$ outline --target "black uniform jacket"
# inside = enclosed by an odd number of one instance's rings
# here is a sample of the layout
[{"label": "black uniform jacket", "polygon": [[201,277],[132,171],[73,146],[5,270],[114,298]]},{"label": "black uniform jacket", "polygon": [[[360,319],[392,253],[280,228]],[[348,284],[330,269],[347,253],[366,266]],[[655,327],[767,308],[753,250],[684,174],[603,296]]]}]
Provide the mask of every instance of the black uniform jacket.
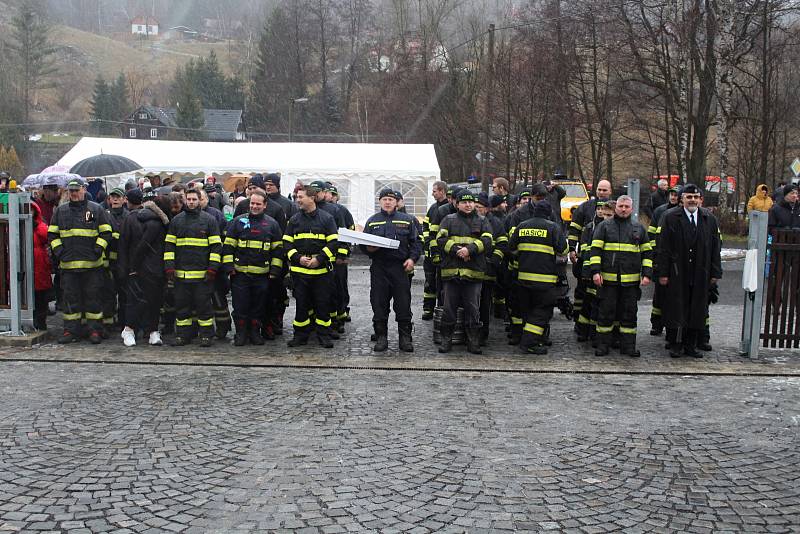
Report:
[{"label": "black uniform jacket", "polygon": [[396,262],[403,263],[409,258],[416,263],[421,255],[421,244],[418,238],[417,229],[414,223],[414,217],[406,213],[394,211],[391,215],[382,210],[369,218],[363,232],[400,241],[399,249],[380,248],[374,252],[368,251],[366,246],[361,245],[361,249],[375,262]]}]

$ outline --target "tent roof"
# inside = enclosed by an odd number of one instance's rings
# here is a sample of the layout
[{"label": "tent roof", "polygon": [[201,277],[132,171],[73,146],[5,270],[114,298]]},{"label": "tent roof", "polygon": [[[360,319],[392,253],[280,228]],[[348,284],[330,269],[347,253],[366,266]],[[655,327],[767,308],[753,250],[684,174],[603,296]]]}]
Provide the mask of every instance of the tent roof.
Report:
[{"label": "tent roof", "polygon": [[396,179],[439,179],[440,171],[433,144],[307,143],[233,143],[147,140],[83,137],[57,164],[71,166],[85,158],[103,153],[125,156],[140,164],[146,172],[222,173],[229,172],[279,172],[292,178],[333,177]]}]

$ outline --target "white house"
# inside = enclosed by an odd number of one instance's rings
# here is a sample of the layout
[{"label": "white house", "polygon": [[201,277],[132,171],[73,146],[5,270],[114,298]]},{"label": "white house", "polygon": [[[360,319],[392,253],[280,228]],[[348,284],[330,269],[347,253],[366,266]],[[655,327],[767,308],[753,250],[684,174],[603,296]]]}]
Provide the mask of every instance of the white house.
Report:
[{"label": "white house", "polygon": [[157,36],[159,31],[159,25],[157,20],[152,17],[144,17],[140,16],[135,18],[131,22],[131,33],[135,35],[153,36]]}]

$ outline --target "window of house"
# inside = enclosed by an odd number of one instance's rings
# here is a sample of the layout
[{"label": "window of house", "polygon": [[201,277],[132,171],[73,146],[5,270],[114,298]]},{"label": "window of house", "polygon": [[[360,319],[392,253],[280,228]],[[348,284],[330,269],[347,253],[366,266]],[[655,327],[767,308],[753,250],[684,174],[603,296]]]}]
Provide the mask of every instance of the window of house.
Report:
[{"label": "window of house", "polygon": [[158,136],[158,132],[157,128],[151,128],[150,131],[150,136],[152,139],[156,139]]},{"label": "window of house", "polygon": [[132,138],[136,138],[136,129],[134,128],[130,128],[129,131],[129,137]]},{"label": "window of house", "polygon": [[141,119],[146,120],[148,117],[147,113],[146,113],[142,112],[144,113],[139,113],[139,119]]},{"label": "window of house", "polygon": [[144,31],[144,27],[143,25],[139,25],[138,27],[138,31],[140,31],[140,32]]}]

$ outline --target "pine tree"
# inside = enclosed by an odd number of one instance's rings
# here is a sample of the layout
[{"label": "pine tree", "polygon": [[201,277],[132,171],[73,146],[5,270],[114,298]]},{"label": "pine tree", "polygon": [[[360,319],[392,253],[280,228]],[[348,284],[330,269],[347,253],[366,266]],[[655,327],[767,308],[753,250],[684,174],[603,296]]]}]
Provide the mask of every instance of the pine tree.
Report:
[{"label": "pine tree", "polygon": [[98,123],[98,133],[101,135],[108,135],[112,133],[113,129],[113,124],[107,121],[112,120],[111,88],[101,75],[96,78],[92,98],[90,102],[92,118],[101,122]]},{"label": "pine tree", "polygon": [[178,137],[187,140],[201,140],[205,139],[205,133],[201,130],[204,125],[204,118],[200,100],[192,86],[188,84],[184,84],[178,98],[176,118],[177,126],[182,129],[178,131]]},{"label": "pine tree", "polygon": [[18,156],[14,146],[12,146],[6,151],[4,168],[9,174],[20,182],[22,181],[21,178],[24,172],[24,168]]},{"label": "pine tree", "polygon": [[110,120],[115,121],[122,121],[130,111],[130,105],[128,99],[128,90],[126,76],[121,72],[114,83],[109,85],[109,104]]},{"label": "pine tree", "polygon": [[7,169],[8,159],[7,152],[6,148],[2,145],[0,145],[0,171],[4,171],[8,172]]}]

